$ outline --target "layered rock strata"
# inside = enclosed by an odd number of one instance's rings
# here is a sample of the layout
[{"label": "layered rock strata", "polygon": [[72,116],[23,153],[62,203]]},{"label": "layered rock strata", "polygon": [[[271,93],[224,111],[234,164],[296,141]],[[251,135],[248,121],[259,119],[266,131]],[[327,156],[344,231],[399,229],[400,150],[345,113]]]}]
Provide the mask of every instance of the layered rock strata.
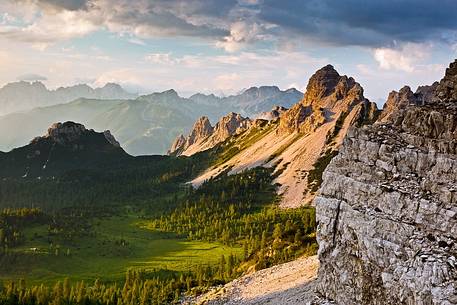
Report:
[{"label": "layered rock strata", "polygon": [[454,62],[447,71],[444,80],[422,91],[421,100],[407,88],[391,96],[394,102],[387,106],[379,122],[371,126],[350,129],[338,156],[333,159],[325,172],[319,196],[315,199],[317,214],[320,269],[316,292],[323,298],[334,301],[338,304],[381,304],[385,305],[410,304],[424,305],[435,304],[457,304],[457,94],[457,66]]}]

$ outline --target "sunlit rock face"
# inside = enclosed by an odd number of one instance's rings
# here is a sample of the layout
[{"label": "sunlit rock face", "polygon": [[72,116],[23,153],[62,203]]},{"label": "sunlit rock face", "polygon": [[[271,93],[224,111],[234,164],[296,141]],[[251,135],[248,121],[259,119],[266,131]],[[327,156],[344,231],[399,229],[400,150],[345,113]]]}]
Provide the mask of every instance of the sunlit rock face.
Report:
[{"label": "sunlit rock face", "polygon": [[252,125],[253,121],[238,114],[233,112],[231,112],[219,120],[214,127],[210,123],[209,119],[205,116],[198,119],[195,123],[191,131],[187,137],[181,135],[176,138],[171,147],[168,153],[174,155],[191,155],[197,152],[209,149],[224,141],[228,138],[248,129]]},{"label": "sunlit rock face", "polygon": [[322,125],[327,121],[329,116],[342,113],[349,113],[357,106],[362,106],[366,109],[363,114],[367,119],[372,120],[376,112],[376,108],[374,104],[369,102],[363,95],[363,88],[352,77],[342,76],[330,65],[328,65],[315,72],[309,80],[303,100],[292,107],[282,115],[279,129],[281,133],[289,133],[297,131],[304,133],[312,132]]}]

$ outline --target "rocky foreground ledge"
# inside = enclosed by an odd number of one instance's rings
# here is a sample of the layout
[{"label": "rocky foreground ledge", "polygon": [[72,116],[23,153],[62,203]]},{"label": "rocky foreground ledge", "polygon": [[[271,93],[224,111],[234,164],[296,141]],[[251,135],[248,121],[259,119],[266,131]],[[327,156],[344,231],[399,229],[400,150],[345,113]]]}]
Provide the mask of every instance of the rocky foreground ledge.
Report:
[{"label": "rocky foreground ledge", "polygon": [[450,98],[420,106],[415,105],[396,110],[394,115],[388,122],[349,131],[338,157],[334,158],[325,172],[320,194],[316,199],[320,267],[316,289],[317,294],[339,304],[419,304],[457,304],[457,103]]}]

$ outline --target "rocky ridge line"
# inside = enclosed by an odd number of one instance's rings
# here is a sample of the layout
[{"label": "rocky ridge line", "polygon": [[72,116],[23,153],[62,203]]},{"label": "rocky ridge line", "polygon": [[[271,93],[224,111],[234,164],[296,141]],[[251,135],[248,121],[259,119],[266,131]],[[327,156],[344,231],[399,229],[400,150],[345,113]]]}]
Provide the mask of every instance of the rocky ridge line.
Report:
[{"label": "rocky ridge line", "polygon": [[179,135],[173,143],[168,153],[174,155],[191,155],[197,152],[209,149],[224,141],[230,137],[248,129],[252,125],[253,121],[251,119],[243,117],[239,114],[232,112],[219,120],[214,127],[210,123],[209,119],[204,116],[197,120],[188,136]]}]

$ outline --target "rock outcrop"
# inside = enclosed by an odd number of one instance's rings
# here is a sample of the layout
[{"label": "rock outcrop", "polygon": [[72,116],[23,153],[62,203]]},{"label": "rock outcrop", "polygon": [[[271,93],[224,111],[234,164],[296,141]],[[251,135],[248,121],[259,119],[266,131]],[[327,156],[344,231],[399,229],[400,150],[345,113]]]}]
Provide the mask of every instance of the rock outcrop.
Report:
[{"label": "rock outcrop", "polygon": [[[330,65],[328,65],[315,72],[308,83],[306,92],[302,101],[294,106],[282,116],[279,131],[283,133],[299,132],[304,133],[308,133],[313,131],[330,119],[328,118],[336,113],[338,114],[342,112],[348,113],[357,105],[363,105],[367,109],[375,110],[377,108],[363,96],[363,88],[352,77],[342,76]],[[375,111],[370,111],[368,120],[373,120]]]},{"label": "rock outcrop", "polygon": [[331,162],[324,173],[320,193],[316,199],[320,267],[316,291],[322,298],[346,305],[355,304],[404,305],[457,304],[457,77],[457,63],[452,63],[441,83],[419,89],[415,95],[406,87],[389,95],[389,100],[378,123],[362,128],[354,128],[350,130],[338,155]]},{"label": "rock outcrop", "polygon": [[451,64],[446,70],[445,76],[439,83],[436,87],[435,94],[438,100],[447,102],[451,101],[453,102],[457,101],[457,60]]},{"label": "rock outcrop", "polygon": [[[53,143],[64,146],[72,145],[76,143],[83,137],[89,134],[94,134],[95,131],[86,129],[84,125],[74,122],[69,121],[62,123],[60,122],[52,124],[48,129],[46,134],[44,136],[35,138],[31,142],[31,144],[35,144],[41,141],[45,140],[49,140]],[[114,137],[109,130],[103,132],[104,139],[110,144],[115,147],[120,147],[119,143]]]},{"label": "rock outcrop", "polygon": [[[54,142],[59,144],[64,145],[68,144],[77,140],[87,131],[85,127],[81,124],[71,122],[59,123],[61,122],[53,124],[48,130],[44,138],[49,138]],[[39,141],[40,139],[39,137],[33,141]]]},{"label": "rock outcrop", "polygon": [[218,120],[214,128],[210,123],[208,118],[204,116],[197,120],[187,138],[182,135],[178,136],[173,143],[168,153],[172,155],[185,155],[189,156],[198,152],[209,149],[224,141],[228,138],[241,132],[248,129],[251,125],[253,121],[248,118],[245,118],[238,114],[232,112]]},{"label": "rock outcrop", "polygon": [[275,106],[271,111],[263,112],[259,114],[256,118],[257,119],[265,120],[270,121],[278,119],[282,114],[288,110],[287,108],[280,106]]}]

